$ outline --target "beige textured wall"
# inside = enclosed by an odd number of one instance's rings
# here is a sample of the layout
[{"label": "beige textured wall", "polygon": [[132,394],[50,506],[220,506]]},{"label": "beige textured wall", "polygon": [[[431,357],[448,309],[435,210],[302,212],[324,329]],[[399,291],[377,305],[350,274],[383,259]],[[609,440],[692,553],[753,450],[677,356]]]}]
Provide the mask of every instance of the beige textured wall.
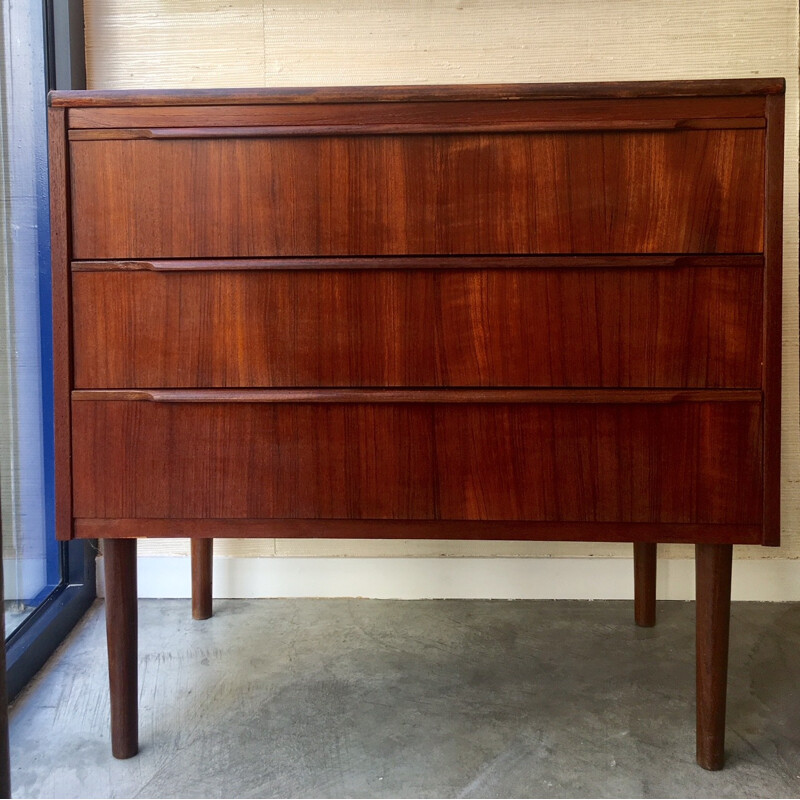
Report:
[{"label": "beige textured wall", "polygon": [[[278,4],[261,0],[85,0],[87,70],[90,88],[223,87],[504,82],[784,76],[787,80],[787,137],[786,146],[783,443],[782,501],[784,545],[781,549],[737,548],[742,557],[800,557],[800,448],[798,408],[798,12],[795,0],[348,0],[292,0]],[[630,546],[537,543],[385,542],[267,540],[219,543],[217,553],[233,555],[630,555]],[[139,547],[142,554],[187,552],[181,542],[146,542]],[[686,548],[672,548],[671,554],[686,554]]]}]

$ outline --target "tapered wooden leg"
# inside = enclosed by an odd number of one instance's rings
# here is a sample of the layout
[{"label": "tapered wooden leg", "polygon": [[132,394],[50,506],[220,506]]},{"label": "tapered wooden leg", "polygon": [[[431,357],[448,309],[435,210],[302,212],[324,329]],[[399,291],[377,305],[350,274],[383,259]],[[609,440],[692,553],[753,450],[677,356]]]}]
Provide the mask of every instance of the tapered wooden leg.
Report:
[{"label": "tapered wooden leg", "polygon": [[707,770],[719,770],[723,767],[730,614],[732,545],[698,544],[696,548],[696,647],[697,669],[697,763]]},{"label": "tapered wooden leg", "polygon": [[137,601],[136,539],[107,539],[104,543],[107,635],[110,695],[112,755],[120,759],[130,758],[138,753],[138,734]]},{"label": "tapered wooden leg", "polygon": [[634,550],[634,589],[635,621],[638,626],[651,627],[655,625],[656,617],[656,584],[657,562],[657,545],[653,543],[636,542],[633,546]]},{"label": "tapered wooden leg", "polygon": [[195,620],[203,620],[212,617],[212,584],[213,562],[213,539],[191,539],[191,548],[192,592],[192,615]]}]

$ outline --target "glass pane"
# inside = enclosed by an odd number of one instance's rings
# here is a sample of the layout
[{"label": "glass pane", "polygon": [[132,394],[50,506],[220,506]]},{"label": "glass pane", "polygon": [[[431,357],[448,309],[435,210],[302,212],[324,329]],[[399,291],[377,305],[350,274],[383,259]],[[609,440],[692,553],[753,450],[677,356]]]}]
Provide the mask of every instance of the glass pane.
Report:
[{"label": "glass pane", "polygon": [[49,229],[47,221],[45,81],[41,2],[3,3],[0,15],[0,121],[2,136],[0,140],[0,499],[2,503],[3,557],[7,635],[12,634],[21,622],[45,599],[60,579],[57,547],[50,535],[52,455],[51,433],[42,426],[52,395],[49,386],[50,355],[49,288],[48,272],[40,267],[49,260]]}]

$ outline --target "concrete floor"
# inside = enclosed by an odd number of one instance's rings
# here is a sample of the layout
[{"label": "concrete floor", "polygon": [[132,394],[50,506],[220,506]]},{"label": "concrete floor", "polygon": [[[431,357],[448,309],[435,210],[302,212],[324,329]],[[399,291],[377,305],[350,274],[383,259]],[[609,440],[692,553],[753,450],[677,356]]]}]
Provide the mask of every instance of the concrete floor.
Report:
[{"label": "concrete floor", "polygon": [[694,604],[661,602],[656,629],[636,629],[630,602],[287,600],[215,601],[215,618],[193,623],[188,601],[140,601],[140,755],[122,762],[110,755],[103,606],[100,601],[11,710],[12,780],[17,797],[800,797],[800,604],[734,604],[728,711],[727,767],[719,773],[707,773],[694,764]]}]

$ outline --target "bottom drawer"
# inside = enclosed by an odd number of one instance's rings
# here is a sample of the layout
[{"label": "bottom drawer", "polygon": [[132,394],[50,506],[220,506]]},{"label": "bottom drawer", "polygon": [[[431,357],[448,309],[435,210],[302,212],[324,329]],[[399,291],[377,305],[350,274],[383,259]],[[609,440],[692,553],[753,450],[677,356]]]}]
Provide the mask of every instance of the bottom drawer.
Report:
[{"label": "bottom drawer", "polygon": [[258,402],[180,401],[180,392],[173,392],[168,402],[122,399],[133,394],[77,392],[73,404],[73,513],[76,518],[224,519],[517,520],[557,522],[712,523],[761,524],[761,412],[759,402],[365,402],[290,402],[269,397]]}]

